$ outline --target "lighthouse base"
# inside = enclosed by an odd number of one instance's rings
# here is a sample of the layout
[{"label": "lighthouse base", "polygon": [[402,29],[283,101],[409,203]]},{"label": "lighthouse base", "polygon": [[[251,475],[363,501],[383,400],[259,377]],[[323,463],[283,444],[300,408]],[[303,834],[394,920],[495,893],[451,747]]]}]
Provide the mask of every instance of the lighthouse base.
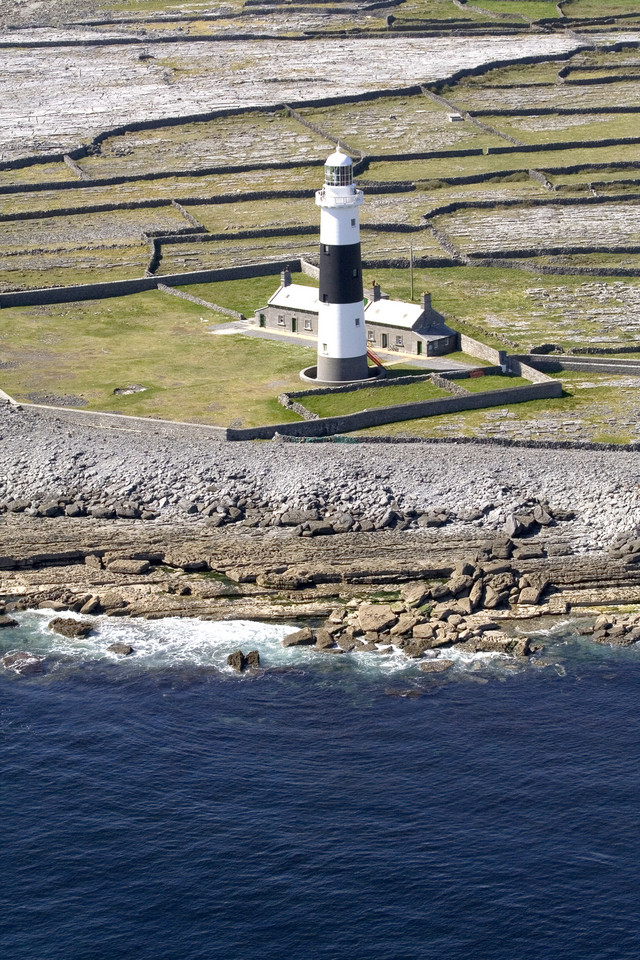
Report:
[{"label": "lighthouse base", "polygon": [[368,368],[366,352],[359,356],[338,358],[336,357],[318,356],[317,371],[317,379],[324,382],[343,383],[367,379],[368,375]]},{"label": "lighthouse base", "polygon": [[350,377],[343,380],[331,380],[324,377],[318,376],[318,369],[315,365],[304,369],[300,373],[300,379],[305,382],[314,384],[316,386],[333,386],[337,387],[354,383],[363,383],[369,380],[383,379],[386,375],[386,370],[382,367],[371,367],[366,366],[366,372],[364,376],[360,377]]}]

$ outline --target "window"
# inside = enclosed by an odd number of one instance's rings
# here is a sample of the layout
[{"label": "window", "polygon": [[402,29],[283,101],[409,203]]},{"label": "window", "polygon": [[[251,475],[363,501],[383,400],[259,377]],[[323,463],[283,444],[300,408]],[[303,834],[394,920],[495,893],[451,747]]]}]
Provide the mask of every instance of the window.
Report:
[{"label": "window", "polygon": [[356,317],[355,320],[355,326],[359,326],[360,324],[360,317]]},{"label": "window", "polygon": [[354,227],[356,226],[356,218],[351,218],[351,226]]},{"label": "window", "polygon": [[395,342],[396,346],[403,346],[403,336],[401,335],[397,335],[395,339]]},{"label": "window", "polygon": [[324,293],[322,299],[324,303],[327,303],[328,301],[328,294]]},{"label": "window", "polygon": [[376,341],[375,332],[371,330],[367,331],[367,338],[368,342],[373,343],[377,342]]},{"label": "window", "polygon": [[285,326],[285,319],[284,315],[278,315],[277,320],[278,325],[283,326]]},{"label": "window", "polygon": [[323,343],[322,347],[322,351],[325,355],[328,351],[327,350],[327,344],[325,343]]},{"label": "window", "polygon": [[323,244],[323,250],[324,254],[329,255],[330,251],[330,249],[329,245],[325,244]]},{"label": "window", "polygon": [[357,278],[359,274],[359,272],[358,268],[353,268],[352,272],[352,276],[353,278]]},{"label": "window", "polygon": [[305,331],[313,331],[313,326],[312,321],[309,317],[304,320],[304,327]]},{"label": "window", "polygon": [[353,168],[351,163],[340,166],[335,166],[325,165],[325,184],[335,186],[347,186],[353,183]]}]

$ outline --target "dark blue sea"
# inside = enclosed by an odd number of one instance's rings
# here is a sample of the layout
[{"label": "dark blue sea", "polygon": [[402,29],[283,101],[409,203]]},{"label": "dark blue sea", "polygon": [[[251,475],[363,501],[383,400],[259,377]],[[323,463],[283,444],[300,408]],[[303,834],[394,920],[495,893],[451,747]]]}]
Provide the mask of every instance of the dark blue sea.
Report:
[{"label": "dark blue sea", "polygon": [[[169,620],[146,624],[101,618],[96,636],[80,642],[53,636],[47,629],[50,612],[20,613],[20,627],[0,632],[0,651],[28,649],[47,655],[43,675],[24,676],[0,669],[0,900],[0,956],[9,960],[459,960],[636,960],[640,952],[638,905],[640,901],[640,650],[602,648],[579,638],[569,622],[542,633],[548,666],[525,667],[494,657],[460,659],[447,675],[429,676],[391,656],[332,657],[281,648],[282,627]],[[257,676],[238,678],[223,668],[227,652],[259,648],[266,669]],[[137,652],[124,660],[105,652],[114,639],[129,639]]]}]

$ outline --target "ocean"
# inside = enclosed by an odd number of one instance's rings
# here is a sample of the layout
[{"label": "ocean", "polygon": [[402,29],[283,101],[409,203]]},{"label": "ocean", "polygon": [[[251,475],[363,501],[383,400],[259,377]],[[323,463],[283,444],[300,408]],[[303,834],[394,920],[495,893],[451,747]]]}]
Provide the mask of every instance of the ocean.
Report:
[{"label": "ocean", "polygon": [[[539,632],[549,665],[538,669],[491,656],[463,659],[446,675],[425,675],[396,655],[327,656],[281,646],[283,625],[176,620],[148,622],[98,617],[98,632],[83,641],[66,640],[47,631],[51,611],[19,613],[20,627],[0,631],[0,652],[25,648],[46,655],[45,673],[27,677],[0,670],[0,821],[2,830],[0,956],[13,960],[261,960],[534,960],[636,960],[638,953],[640,746],[640,648],[604,648],[578,637],[572,622]],[[259,649],[265,670],[254,676],[235,676],[223,665],[229,651]],[[136,652],[125,660],[105,652],[114,639],[130,642]]]}]

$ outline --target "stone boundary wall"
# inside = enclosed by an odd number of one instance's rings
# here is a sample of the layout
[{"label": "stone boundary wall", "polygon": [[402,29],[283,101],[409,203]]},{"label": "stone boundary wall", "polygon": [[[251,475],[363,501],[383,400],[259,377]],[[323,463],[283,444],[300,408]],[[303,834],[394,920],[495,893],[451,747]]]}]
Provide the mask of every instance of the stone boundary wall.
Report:
[{"label": "stone boundary wall", "polygon": [[[98,146],[107,139],[127,133],[209,121],[222,117],[235,116],[253,112],[275,112],[286,109],[284,102],[262,106],[221,108],[213,111],[122,124],[100,132],[89,143],[75,149],[66,151],[67,155],[77,160],[87,156],[90,148]],[[361,94],[319,98],[312,101],[292,101],[289,105],[295,109],[312,108],[349,103],[360,103],[386,98],[423,95],[422,85],[412,85],[404,87],[379,89],[375,91],[366,91]],[[429,89],[436,93],[445,87],[456,84],[465,77],[483,75],[495,69],[515,65],[513,60],[498,59],[469,68],[462,68],[447,77],[429,84]],[[574,49],[556,54],[546,53],[517,59],[517,65],[525,65],[566,60],[580,52],[594,49],[594,42],[577,43]],[[63,161],[65,153],[57,152],[4,161],[0,165],[0,170],[25,168],[32,165]],[[2,42],[0,47],[12,48],[17,46],[34,47],[44,45],[50,47],[57,45],[42,41],[26,41],[18,43]],[[638,48],[640,42],[629,41],[615,44],[604,45],[603,49],[614,51],[626,48]],[[149,41],[136,38],[114,38],[113,45],[128,43],[138,44]],[[71,41],[72,45],[89,46],[105,45],[105,40]],[[208,42],[215,38],[207,36],[191,38]],[[220,38],[228,42],[233,37],[225,33]],[[239,39],[245,44],[250,38],[243,34]]]},{"label": "stone boundary wall", "polygon": [[[290,117],[303,126],[330,143],[337,144],[341,143],[348,154],[354,155],[358,156],[361,160],[365,158],[362,150],[355,148],[344,140],[334,136],[326,131],[319,125],[307,119],[297,110],[287,104],[286,103],[285,108]],[[252,0],[245,0],[246,3],[251,3]],[[253,0],[255,4],[261,0]]]},{"label": "stone boundary wall", "polygon": [[466,396],[470,394],[468,390],[453,381],[453,377],[450,381],[446,376],[434,373],[429,377],[434,386],[438,387],[455,396]]},{"label": "stone boundary wall", "polygon": [[576,149],[582,148],[589,149],[600,147],[640,144],[640,137],[632,137],[616,138],[612,137],[592,141],[584,140],[574,140],[560,141],[543,144],[524,144],[520,146],[491,146],[486,148],[487,155],[522,153],[529,153]]},{"label": "stone boundary wall", "polygon": [[545,107],[502,108],[473,110],[476,116],[496,116],[503,117],[526,116],[556,116],[611,114],[633,114],[640,113],[640,105],[623,105],[617,106],[603,105],[598,107],[586,106],[582,108],[576,107],[560,107],[556,109]]},{"label": "stone boundary wall", "polygon": [[289,436],[279,436],[278,440],[294,443],[299,442],[366,444],[441,444],[501,447],[520,449],[601,451],[608,452],[636,453],[640,451],[640,441],[623,444],[583,441],[522,440],[504,437],[413,437],[402,435],[357,437],[335,435],[323,438],[297,438]]},{"label": "stone boundary wall", "polygon": [[426,223],[425,226],[445,252],[455,261],[459,264],[469,264],[469,257],[457,248],[453,242],[446,233],[438,228],[432,223]]},{"label": "stone boundary wall", "polygon": [[77,424],[83,427],[106,427],[112,429],[122,429],[144,433],[157,433],[184,438],[195,430],[203,437],[209,436],[215,440],[227,440],[227,428],[200,423],[173,421],[113,413],[82,410],[77,408],[49,406],[41,404],[21,403],[20,406],[32,412],[53,415],[60,421],[71,424]]},{"label": "stone boundary wall", "polygon": [[568,357],[564,355],[554,355],[531,354],[520,357],[509,358],[516,364],[520,364],[523,359],[526,365],[541,372],[560,372],[564,370],[593,373],[599,372],[640,377],[640,360],[618,360],[599,357]]},{"label": "stone boundary wall", "polygon": [[562,384],[558,381],[548,380],[548,382],[479,393],[471,393],[463,397],[451,397],[379,408],[346,415],[321,419],[248,428],[227,428],[227,439],[234,440],[272,439],[277,434],[288,436],[318,437],[358,430],[390,423],[451,413],[540,399],[558,398],[562,396]]},{"label": "stone boundary wall", "polygon": [[545,256],[603,254],[640,254],[640,244],[632,245],[585,245],[573,245],[497,250],[493,250],[488,253],[480,251],[473,251],[467,254],[466,258],[471,261],[481,261],[486,262],[487,258],[502,260],[506,259],[540,257]]},{"label": "stone boundary wall", "polygon": [[[580,197],[543,197],[517,198],[494,200],[456,200],[433,209],[422,215],[422,219],[425,223],[440,216],[444,216],[464,210],[493,210],[501,208],[524,207],[565,206],[595,205],[612,204],[618,199],[614,196],[599,197],[587,196]],[[640,193],[638,194],[625,194],[625,200],[640,200]]]},{"label": "stone boundary wall", "polygon": [[[224,165],[209,167],[182,168],[175,170],[148,171],[132,175],[122,175],[92,179],[88,181],[42,181],[35,183],[6,184],[0,186],[0,194],[7,194],[48,190],[62,190],[111,186],[141,181],[146,182],[163,179],[189,178],[247,172],[258,170],[285,170],[324,165],[324,160],[310,158],[302,162],[294,160],[288,161],[266,161],[259,163]],[[4,163],[0,165],[0,170],[10,169]],[[235,197],[231,197],[228,202],[232,202]],[[170,204],[171,200],[162,200]]]},{"label": "stone boundary wall", "polygon": [[[594,277],[635,277],[640,276],[640,268],[608,267],[592,267],[543,264],[529,260],[489,258],[475,261],[476,266],[493,267],[526,271],[535,274],[560,275]],[[494,333],[493,335],[507,342],[506,338]],[[512,341],[508,341],[510,346],[518,346]]]},{"label": "stone boundary wall", "polygon": [[195,296],[167,285],[159,282],[157,285],[157,289],[163,292],[215,311],[222,314],[230,317],[236,320],[246,320],[245,316],[241,313]]},{"label": "stone boundary wall", "polygon": [[159,282],[169,285],[187,285],[193,283],[221,282],[225,280],[244,279],[279,274],[287,265],[294,272],[300,271],[300,260],[290,258],[285,260],[198,271],[180,274],[170,274],[159,277],[149,277],[92,284],[76,285],[4,293],[0,293],[0,309],[18,306],[44,305],[116,297],[157,289]]},{"label": "stone boundary wall", "polygon": [[503,350],[498,350],[471,337],[460,332],[460,350],[468,354],[500,366],[501,370],[506,363],[507,356],[507,352]]},{"label": "stone boundary wall", "polygon": [[[438,93],[446,87],[456,85],[461,80],[468,77],[478,77],[497,69],[505,67],[533,65],[541,63],[563,61],[581,52],[593,50],[596,42],[583,42],[577,44],[572,50],[553,54],[541,54],[520,58],[516,61],[503,59],[491,61],[469,68],[461,68],[445,78],[431,82],[427,85],[431,91]],[[604,48],[608,50],[616,50],[616,45],[611,44]],[[635,46],[634,42],[630,42],[628,46]],[[556,21],[550,20],[551,25]]]},{"label": "stone boundary wall", "polygon": [[215,233],[164,234],[157,238],[162,245],[167,245],[214,242],[222,242],[231,240],[256,239],[271,237],[304,236],[308,235],[319,234],[319,226],[313,225],[300,225],[289,227],[257,228],[253,229],[221,233]]},{"label": "stone boundary wall", "polygon": [[76,207],[64,207],[47,210],[34,210],[18,212],[11,214],[0,214],[0,222],[8,222],[50,218],[65,216],[81,215],[92,213],[113,212],[111,211],[166,207],[171,206],[171,200],[163,198],[149,200],[127,201],[121,203],[101,204],[94,204]]},{"label": "stone boundary wall", "polygon": [[304,258],[300,258],[300,272],[317,280],[319,280],[320,271],[318,265],[312,263]]},{"label": "stone boundary wall", "polygon": [[544,371],[539,369],[528,363],[523,362],[524,358],[516,356],[509,356],[507,362],[508,369],[512,374],[520,376],[534,383],[545,383],[550,381],[555,382]]},{"label": "stone boundary wall", "polygon": [[625,345],[615,346],[582,346],[579,348],[569,348],[565,350],[559,349],[559,352],[569,355],[577,354],[596,355],[613,355],[631,353],[640,353],[640,343],[630,343]]},{"label": "stone boundary wall", "polygon": [[162,258],[161,243],[158,238],[153,238],[151,241],[151,253],[149,262],[147,267],[146,274],[147,277],[151,277],[155,275],[160,265]]},{"label": "stone boundary wall", "polygon": [[206,229],[177,199],[172,199],[171,204],[183,217],[191,226],[196,231],[203,231]]}]

